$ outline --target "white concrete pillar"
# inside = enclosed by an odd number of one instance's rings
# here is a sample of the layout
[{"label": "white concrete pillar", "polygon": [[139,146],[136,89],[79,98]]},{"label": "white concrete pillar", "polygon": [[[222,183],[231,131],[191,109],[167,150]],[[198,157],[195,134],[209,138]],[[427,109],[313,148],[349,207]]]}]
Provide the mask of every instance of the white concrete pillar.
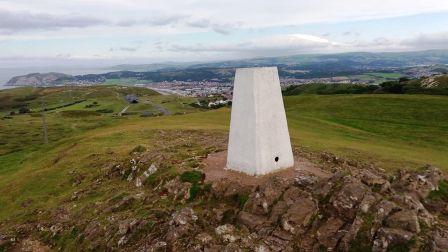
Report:
[{"label": "white concrete pillar", "polygon": [[263,67],[259,68],[241,68],[236,70],[234,84],[231,117],[227,161],[227,169],[239,171],[252,175],[263,175],[279,169],[291,167],[294,165],[294,160],[289,135],[279,79],[277,67]]}]

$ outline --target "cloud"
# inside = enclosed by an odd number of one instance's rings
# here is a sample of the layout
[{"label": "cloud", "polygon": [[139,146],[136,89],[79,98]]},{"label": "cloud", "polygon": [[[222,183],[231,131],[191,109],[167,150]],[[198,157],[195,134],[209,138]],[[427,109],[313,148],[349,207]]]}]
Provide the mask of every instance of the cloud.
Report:
[{"label": "cloud", "polygon": [[211,21],[208,19],[196,19],[198,20],[194,20],[187,22],[187,25],[191,26],[189,27],[202,28],[206,28],[210,26],[211,25]]},{"label": "cloud", "polygon": [[19,31],[37,29],[48,29],[71,28],[81,28],[103,24],[107,23],[103,20],[91,17],[78,15],[53,15],[42,13],[18,12],[13,12],[6,10],[0,9],[0,31],[8,33]]},{"label": "cloud", "polygon": [[400,45],[400,40],[383,37],[379,37],[369,40],[356,40],[349,42],[345,44],[346,50],[368,51],[382,51],[401,50],[405,50],[404,46]]},{"label": "cloud", "polygon": [[111,52],[117,51],[128,52],[134,52],[138,50],[140,48],[138,47],[131,47],[121,46],[123,47],[113,48],[113,47],[108,50]]},{"label": "cloud", "polygon": [[116,21],[111,21],[107,19],[95,18],[90,16],[84,15],[69,14],[63,15],[56,15],[45,13],[33,13],[25,11],[16,12],[0,9],[0,33],[7,34],[16,33],[21,31],[44,30],[53,30],[65,28],[86,28],[99,25],[113,27],[122,27],[145,26],[152,27],[171,26],[188,27],[204,29],[208,29],[217,33],[228,35],[233,30],[240,26],[240,23],[214,23],[207,19],[202,19],[194,20],[188,15],[180,14],[164,15],[160,14],[147,18],[127,18]]},{"label": "cloud", "polygon": [[[44,56],[70,53],[73,57],[99,54],[105,57],[143,57],[172,60],[193,60],[284,55],[299,53],[311,53],[351,51],[384,51],[446,48],[446,33],[440,32],[446,28],[442,25],[447,22],[448,1],[436,0],[396,0],[392,1],[376,0],[314,0],[313,2],[297,0],[268,1],[252,0],[169,0],[159,1],[137,0],[45,0],[38,1],[22,0],[0,0],[0,57],[17,56]],[[77,47],[69,46],[73,41],[77,42]],[[297,34],[274,35],[272,34],[301,33]],[[111,46],[114,53],[107,51]],[[143,40],[141,44],[132,41]],[[435,35],[428,32],[439,32]]]},{"label": "cloud", "polygon": [[160,26],[173,25],[179,23],[183,20],[184,20],[189,16],[185,15],[158,15],[151,18],[135,19],[128,19],[122,20],[114,24],[116,25],[125,27],[134,26]]},{"label": "cloud", "polygon": [[405,51],[418,50],[441,49],[448,49],[448,30],[443,32],[429,33],[422,33],[406,38],[400,39],[388,37],[378,37],[371,40],[364,41],[360,41],[356,40],[346,45],[346,50],[379,51]]},{"label": "cloud", "polygon": [[422,33],[415,36],[411,38],[402,40],[400,44],[406,46],[413,48],[430,49],[448,49],[448,31],[443,31],[445,32],[431,33]]},{"label": "cloud", "polygon": [[281,35],[261,38],[259,39],[237,43],[226,43],[211,45],[196,44],[194,45],[186,45],[172,44],[170,50],[178,52],[203,52],[226,53],[248,56],[261,56],[282,55],[294,53],[298,53],[313,52],[317,50],[326,50],[338,45],[338,44],[321,37],[305,34],[290,34],[288,35]]},{"label": "cloud", "polygon": [[232,33],[231,32],[236,30],[244,24],[242,22],[228,23],[215,23],[213,22],[209,19],[195,19],[197,20],[192,20],[187,22],[186,25],[190,27],[197,28],[205,29],[209,29],[217,33],[224,35],[228,35]]},{"label": "cloud", "polygon": [[206,54],[212,53],[219,54],[228,54],[229,56],[242,57],[274,56],[300,54],[307,53],[334,53],[339,52],[362,51],[380,52],[385,51],[406,51],[432,49],[448,49],[448,31],[446,32],[422,34],[404,39],[400,39],[388,37],[378,37],[368,40],[360,40],[356,39],[348,42],[338,42],[330,40],[322,36],[317,36],[306,34],[293,34],[265,37],[253,40],[234,43],[204,44],[200,43],[194,44],[172,44],[167,47],[170,51],[178,52]]}]

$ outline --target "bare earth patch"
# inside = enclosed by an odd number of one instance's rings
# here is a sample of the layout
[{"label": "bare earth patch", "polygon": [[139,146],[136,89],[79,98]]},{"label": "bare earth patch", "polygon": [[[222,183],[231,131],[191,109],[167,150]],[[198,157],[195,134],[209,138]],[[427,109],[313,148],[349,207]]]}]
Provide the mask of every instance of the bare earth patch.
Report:
[{"label": "bare earth patch", "polygon": [[209,154],[205,160],[203,161],[204,165],[203,171],[206,175],[205,180],[207,182],[211,182],[219,180],[223,178],[227,178],[237,182],[243,185],[247,185],[251,186],[260,185],[266,182],[270,178],[276,176],[282,178],[293,178],[298,176],[302,172],[310,173],[320,178],[327,178],[331,176],[330,173],[320,168],[315,164],[303,157],[295,157],[295,162],[294,167],[284,169],[268,174],[260,176],[252,176],[239,172],[225,169],[227,157],[227,150],[225,151]]}]

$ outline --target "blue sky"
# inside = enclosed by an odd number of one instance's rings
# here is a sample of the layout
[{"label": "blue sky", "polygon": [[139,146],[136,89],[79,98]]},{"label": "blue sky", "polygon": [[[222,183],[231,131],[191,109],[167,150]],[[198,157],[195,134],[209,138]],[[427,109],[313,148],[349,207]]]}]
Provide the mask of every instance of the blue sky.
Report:
[{"label": "blue sky", "polygon": [[395,0],[390,1],[368,0],[363,1],[345,0],[317,0],[313,1],[293,0],[272,1],[202,0],[171,0],[159,1],[137,0],[0,0],[0,67],[31,65],[109,65],[127,63],[147,63],[167,61],[204,61],[310,53],[330,53],[356,51],[408,51],[434,49],[448,49],[448,1],[440,0],[413,1]]}]

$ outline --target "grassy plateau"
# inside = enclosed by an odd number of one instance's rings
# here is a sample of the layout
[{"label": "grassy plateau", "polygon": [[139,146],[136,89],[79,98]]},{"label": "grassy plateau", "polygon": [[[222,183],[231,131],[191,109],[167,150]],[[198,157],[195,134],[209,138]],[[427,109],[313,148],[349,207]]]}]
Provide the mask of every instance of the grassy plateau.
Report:
[{"label": "grassy plateau", "polygon": [[[175,160],[188,160],[169,164],[157,171],[166,174],[180,172],[184,167],[197,167],[195,160],[185,158],[225,148],[230,117],[230,109],[205,110],[192,107],[193,98],[160,95],[148,89],[116,86],[99,86],[78,88],[20,88],[0,91],[0,178],[0,221],[22,221],[32,218],[34,209],[52,209],[80,188],[72,186],[77,174],[94,179],[104,166],[129,156],[129,152],[138,146],[143,146],[146,150],[165,155]],[[340,156],[371,163],[388,171],[402,168],[416,169],[428,163],[448,171],[448,100],[447,96],[371,94],[367,95],[301,95],[284,97],[284,101],[292,142],[295,147],[305,149],[311,152],[330,152]],[[112,192],[130,186],[124,182],[105,185],[79,203],[76,207],[110,197]],[[45,103],[49,143],[43,145],[41,107],[42,97]],[[129,104],[123,97],[130,93],[139,95],[139,104]],[[18,114],[18,110],[25,106],[30,109],[30,113]],[[130,106],[122,116],[117,115],[126,106]],[[17,113],[11,116],[11,110]]]}]

